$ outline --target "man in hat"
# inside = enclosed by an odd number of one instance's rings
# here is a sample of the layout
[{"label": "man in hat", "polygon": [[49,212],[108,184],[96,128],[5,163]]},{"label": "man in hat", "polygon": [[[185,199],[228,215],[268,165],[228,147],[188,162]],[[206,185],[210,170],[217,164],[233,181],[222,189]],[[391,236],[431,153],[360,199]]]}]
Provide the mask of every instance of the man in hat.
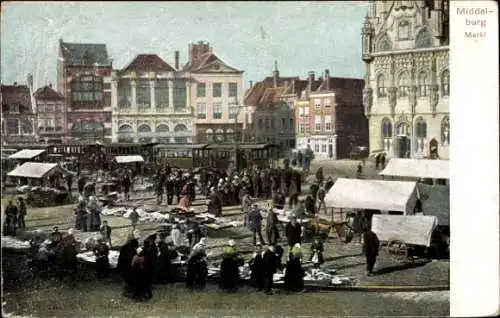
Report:
[{"label": "man in hat", "polygon": [[17,220],[19,212],[18,206],[14,205],[12,201],[10,201],[5,209],[6,221],[7,233],[12,235],[16,235]]},{"label": "man in hat", "polygon": [[367,267],[367,273],[369,276],[373,274],[373,269],[376,262],[376,259],[378,255],[379,246],[380,246],[379,240],[376,234],[370,230],[369,226],[365,226],[363,230],[363,240],[364,242],[363,246],[363,250],[366,257]]},{"label": "man in hat", "polygon": [[18,197],[18,203],[19,201],[18,208],[19,212],[18,225],[22,230],[25,230],[26,228],[25,218],[27,213],[27,208],[24,200],[23,197]]},{"label": "man in hat", "polygon": [[297,221],[297,220],[294,214],[290,218],[290,222],[286,224],[285,228],[285,232],[289,249],[290,250],[292,249],[294,245],[298,243],[300,244],[301,242],[302,234],[302,230],[301,226]]},{"label": "man in hat", "polygon": [[248,227],[252,233],[253,239],[253,244],[255,247],[257,238],[257,235],[261,244],[265,244],[264,241],[262,234],[261,228],[262,220],[263,219],[259,209],[257,205],[254,205],[249,213],[247,217]]}]

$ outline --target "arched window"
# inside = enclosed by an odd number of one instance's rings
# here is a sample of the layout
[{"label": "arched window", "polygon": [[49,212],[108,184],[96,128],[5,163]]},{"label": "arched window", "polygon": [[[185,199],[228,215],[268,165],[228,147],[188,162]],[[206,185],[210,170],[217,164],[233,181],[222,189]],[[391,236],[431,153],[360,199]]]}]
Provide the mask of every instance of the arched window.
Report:
[{"label": "arched window", "polygon": [[169,132],[169,128],[168,125],[164,124],[159,124],[156,128],[156,132],[162,133],[163,132]]},{"label": "arched window", "polygon": [[418,94],[421,98],[422,97],[428,96],[429,86],[429,84],[427,74],[426,72],[420,72],[418,75]]},{"label": "arched window", "polygon": [[118,131],[119,135],[121,133],[133,133],[133,129],[132,126],[128,125],[129,124],[124,124],[119,127]]},{"label": "arched window", "polygon": [[133,142],[133,129],[131,125],[125,124],[123,125],[121,125],[118,129],[118,142],[128,143]]},{"label": "arched window", "polygon": [[427,48],[432,47],[432,37],[428,30],[425,28],[418,32],[418,34],[415,39],[415,48]]},{"label": "arched window", "polygon": [[408,128],[409,128],[408,124],[404,122],[399,122],[396,127],[396,131],[397,135],[404,136],[408,136],[409,134]]},{"label": "arched window", "polygon": [[382,121],[382,134],[383,138],[390,138],[393,136],[392,131],[392,124],[390,120],[391,119],[385,118]]},{"label": "arched window", "polygon": [[157,142],[166,144],[170,143],[169,129],[168,125],[164,124],[158,124],[160,125],[156,126],[156,134],[157,138],[156,140]]},{"label": "arched window", "polygon": [[213,142],[214,140],[213,130],[211,129],[206,129],[205,132],[205,140],[209,143]]},{"label": "arched window", "polygon": [[174,129],[174,133],[178,133],[179,135],[174,137],[175,143],[187,143],[188,137],[186,134],[188,130],[188,128],[183,124],[177,124]]},{"label": "arched window", "polygon": [[386,117],[383,119],[381,124],[382,146],[381,148],[385,150],[385,151],[389,151],[391,147],[392,143],[393,132],[392,129],[392,123],[390,119]]},{"label": "arched window", "polygon": [[422,117],[419,117],[415,122],[415,149],[419,152],[423,152],[425,147],[425,140],[427,137],[427,125],[425,121]]},{"label": "arched window", "polygon": [[379,39],[377,47],[378,51],[390,51],[392,50],[392,46],[391,41],[386,33]]},{"label": "arched window", "polygon": [[224,140],[224,130],[219,128],[220,129],[216,129],[215,134],[215,141],[218,142],[223,142]]},{"label": "arched window", "polygon": [[228,128],[227,130],[226,128],[226,140],[229,142],[234,142],[235,140],[235,133],[233,129]]},{"label": "arched window", "polygon": [[450,87],[449,83],[450,79],[450,75],[448,70],[446,70],[442,72],[441,79],[441,95],[444,96],[449,96]]},{"label": "arched window", "polygon": [[450,127],[449,118],[450,117],[446,116],[442,119],[441,126],[441,143],[444,147],[445,146],[449,145],[450,141]]},{"label": "arched window", "polygon": [[404,20],[402,21],[400,21],[398,25],[398,39],[401,40],[408,40],[410,37],[410,24],[408,21]]},{"label": "arched window", "polygon": [[146,124],[141,124],[138,128],[138,132],[141,133],[150,133],[152,130],[150,126]]},{"label": "arched window", "polygon": [[399,89],[399,97],[404,97],[408,95],[409,87],[409,79],[408,74],[405,70],[404,72],[400,73],[399,78],[398,85],[399,83],[398,91]]},{"label": "arched window", "polygon": [[72,99],[72,103],[76,104],[88,102],[99,103],[102,99],[103,81],[101,77],[98,77],[90,75],[84,75],[78,77],[72,81],[71,85]]},{"label": "arched window", "polygon": [[151,127],[149,125],[145,124],[141,124],[138,128],[139,138],[139,142],[142,143],[148,143],[152,142],[152,137],[150,134],[152,131]]},{"label": "arched window", "polygon": [[383,74],[379,74],[377,77],[377,96],[379,97],[383,97],[387,96],[387,92],[386,81],[385,77]]}]

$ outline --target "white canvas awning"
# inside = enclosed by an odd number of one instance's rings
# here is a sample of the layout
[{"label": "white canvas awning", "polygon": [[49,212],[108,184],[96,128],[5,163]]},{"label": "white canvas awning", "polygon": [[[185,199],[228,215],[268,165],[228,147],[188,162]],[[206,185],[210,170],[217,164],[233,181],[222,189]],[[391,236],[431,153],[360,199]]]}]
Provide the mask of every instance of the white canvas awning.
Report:
[{"label": "white canvas awning", "polygon": [[27,162],[22,165],[16,168],[7,174],[7,176],[14,177],[22,177],[38,179],[48,176],[56,171],[61,171],[57,163],[43,163]]},{"label": "white canvas awning", "polygon": [[449,160],[415,159],[393,158],[389,160],[387,165],[383,171],[379,173],[380,175],[387,176],[408,177],[442,179],[449,179]]},{"label": "white canvas awning", "polygon": [[372,220],[372,226],[371,230],[377,235],[380,241],[385,241],[398,240],[403,241],[407,244],[426,246],[430,246],[432,234],[438,223],[436,216],[404,215],[384,215],[374,214]]},{"label": "white canvas awning", "polygon": [[386,211],[397,211],[405,213],[413,213],[418,195],[417,186],[417,182],[399,181],[369,180],[339,178],[325,196],[326,207],[361,209],[370,209]]},{"label": "white canvas awning", "polygon": [[144,162],[144,160],[142,156],[138,155],[131,155],[127,156],[116,156],[115,159],[117,163],[129,163],[140,162]]},{"label": "white canvas awning", "polygon": [[31,159],[36,157],[40,155],[46,151],[45,149],[24,149],[20,151],[13,154],[9,156],[9,159]]}]

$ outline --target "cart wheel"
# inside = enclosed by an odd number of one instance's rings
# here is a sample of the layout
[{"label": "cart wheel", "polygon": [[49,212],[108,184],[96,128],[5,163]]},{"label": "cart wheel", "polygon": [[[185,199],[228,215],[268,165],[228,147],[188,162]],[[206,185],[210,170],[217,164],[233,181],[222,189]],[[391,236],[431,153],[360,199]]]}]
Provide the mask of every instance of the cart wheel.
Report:
[{"label": "cart wheel", "polygon": [[391,239],[393,240],[389,240],[387,246],[387,250],[388,254],[393,255],[396,260],[399,261],[406,261],[408,258],[408,248],[407,244],[403,241],[396,239]]}]

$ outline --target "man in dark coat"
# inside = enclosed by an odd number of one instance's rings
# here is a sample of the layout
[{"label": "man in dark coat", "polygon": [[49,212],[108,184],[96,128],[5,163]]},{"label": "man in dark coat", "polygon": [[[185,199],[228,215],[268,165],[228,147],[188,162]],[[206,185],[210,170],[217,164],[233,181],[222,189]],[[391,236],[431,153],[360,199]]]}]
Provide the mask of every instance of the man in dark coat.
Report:
[{"label": "man in dark coat", "polygon": [[172,177],[170,175],[166,180],[166,187],[167,199],[167,203],[168,205],[172,205],[175,192],[175,183]]},{"label": "man in dark coat", "polygon": [[130,197],[129,194],[132,183],[132,182],[128,173],[125,173],[122,182],[123,191],[125,200],[129,200]]},{"label": "man in dark coat", "polygon": [[299,243],[300,244],[301,243],[302,231],[301,225],[299,224],[294,216],[292,216],[289,223],[285,226],[285,233],[287,238],[287,242],[290,249],[291,250],[295,244]]},{"label": "man in dark coat", "polygon": [[262,219],[263,219],[261,214],[257,205],[254,205],[250,212],[248,213],[247,217],[248,227],[252,233],[253,239],[253,245],[255,246],[256,245],[257,235],[261,244],[265,244],[264,241],[261,230]]},{"label": "man in dark coat", "polygon": [[252,258],[249,262],[249,267],[251,271],[250,282],[251,286],[257,289],[257,291],[261,291],[264,287],[264,281],[265,281],[264,277],[265,269],[264,265],[263,256],[262,246],[259,244],[257,244]]},{"label": "man in dark coat", "polygon": [[275,192],[272,201],[274,209],[275,208],[280,210],[284,209],[285,203],[285,197],[282,193],[282,192],[278,190],[278,191]]},{"label": "man in dark coat", "polygon": [[169,246],[165,240],[167,235],[163,234],[160,234],[160,241],[158,244],[158,249],[160,254],[157,259],[156,270],[155,269],[156,277],[156,282],[162,284],[169,283],[173,282],[174,276],[175,276],[173,272],[172,265],[172,259],[177,257],[177,252],[173,248],[169,248]]},{"label": "man in dark coat", "polygon": [[25,219],[27,212],[27,207],[23,197],[19,197],[18,200],[19,203],[18,204],[19,215],[18,220],[18,227],[25,231],[26,228],[26,224]]},{"label": "man in dark coat", "polygon": [[189,248],[191,249],[201,240],[202,236],[203,236],[200,228],[198,223],[194,220],[188,219],[186,224],[187,230],[187,236],[189,244]]},{"label": "man in dark coat", "polygon": [[260,197],[261,183],[260,174],[256,171],[254,171],[252,177],[253,193],[253,197],[258,198],[256,197]]},{"label": "man in dark coat", "polygon": [[263,268],[264,288],[264,292],[269,295],[272,294],[273,282],[273,277],[277,270],[277,263],[278,263],[276,255],[272,246],[268,246],[265,251],[263,255]]},{"label": "man in dark coat", "polygon": [[279,234],[278,225],[279,222],[276,213],[274,213],[273,209],[269,209],[267,218],[266,227],[265,229],[269,245],[270,245],[274,246],[277,242],[279,238]]},{"label": "man in dark coat", "polygon": [[146,258],[145,253],[143,249],[139,247],[137,250],[136,255],[134,255],[131,265],[131,277],[132,297],[136,300],[144,300],[152,297],[152,293],[147,293],[152,290],[151,282],[149,281],[146,266]]},{"label": "man in dark coat", "polygon": [[16,233],[18,214],[19,216],[19,211],[18,207],[11,202],[10,200],[7,206],[4,211],[6,216],[6,226],[7,230],[6,234],[15,235]]},{"label": "man in dark coat", "polygon": [[367,267],[367,274],[372,276],[374,266],[376,262],[376,259],[378,255],[379,246],[380,246],[379,240],[376,234],[370,230],[366,225],[363,232],[363,250],[366,257]]},{"label": "man in dark coat", "polygon": [[214,189],[212,188],[208,198],[209,202],[208,203],[208,213],[215,215],[216,217],[220,217],[222,214],[222,203],[219,198],[216,194]]},{"label": "man in dark coat", "polygon": [[80,195],[83,195],[85,185],[87,182],[86,178],[84,176],[80,176],[77,182],[78,187],[78,191]]},{"label": "man in dark coat", "polygon": [[136,251],[139,246],[137,239],[131,234],[128,239],[128,242],[121,247],[117,265],[117,269],[125,283],[123,294],[126,296],[130,295],[132,291],[131,272],[132,261],[136,252]]}]

